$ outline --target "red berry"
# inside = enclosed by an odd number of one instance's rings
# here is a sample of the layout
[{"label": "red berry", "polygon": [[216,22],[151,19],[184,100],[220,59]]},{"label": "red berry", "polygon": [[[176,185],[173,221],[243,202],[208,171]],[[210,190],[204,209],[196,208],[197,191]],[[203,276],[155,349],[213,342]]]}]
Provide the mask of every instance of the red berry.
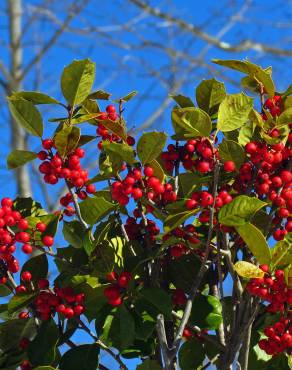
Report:
[{"label": "red berry", "polygon": [[50,247],[54,244],[54,239],[53,237],[49,235],[46,235],[42,237],[42,241],[45,246]]},{"label": "red berry", "polygon": [[41,222],[40,222],[36,224],[36,227],[39,232],[43,233],[46,229],[47,225],[45,223]]},{"label": "red berry", "polygon": [[43,278],[44,279],[39,279],[38,281],[38,285],[39,289],[45,289],[49,287],[49,282],[48,280]]},{"label": "red berry", "polygon": [[26,243],[27,244],[23,244],[22,247],[22,251],[26,254],[31,254],[33,251],[33,249],[31,245]]},{"label": "red berry", "polygon": [[17,225],[19,229],[24,230],[26,230],[27,229],[29,225],[27,220],[25,219],[21,219],[19,220]]},{"label": "red berry", "polygon": [[21,273],[21,279],[26,282],[27,282],[31,281],[32,277],[32,275],[29,271],[25,271]]},{"label": "red berry", "polygon": [[224,164],[224,170],[227,172],[234,172],[236,169],[235,163],[233,161],[229,160],[230,161],[226,161]]}]

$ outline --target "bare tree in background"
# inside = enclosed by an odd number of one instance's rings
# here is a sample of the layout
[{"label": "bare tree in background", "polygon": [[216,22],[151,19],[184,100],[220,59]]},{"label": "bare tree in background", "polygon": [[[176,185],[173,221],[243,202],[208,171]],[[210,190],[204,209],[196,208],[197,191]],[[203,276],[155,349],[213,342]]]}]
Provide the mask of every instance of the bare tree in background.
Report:
[{"label": "bare tree in background", "polygon": [[[289,38],[283,37],[283,30],[290,30],[292,26],[289,22],[292,14],[289,4],[279,1],[275,5],[282,8],[281,12],[274,13],[273,22],[267,23],[265,13],[272,10],[263,5],[260,9],[252,0],[244,0],[240,3],[229,0],[224,3],[209,2],[206,6],[210,15],[202,22],[196,15],[197,2],[190,2],[185,5],[176,0],[155,1],[137,0],[117,0],[109,2],[99,2],[92,0],[59,1],[51,0],[36,1],[8,0],[3,3],[1,11],[2,27],[7,33],[2,42],[2,61],[0,58],[0,82],[4,96],[25,86],[26,90],[41,88],[45,81],[56,80],[47,69],[53,63],[58,64],[58,50],[65,49],[73,57],[81,52],[86,57],[92,57],[97,63],[98,69],[106,78],[100,81],[101,86],[111,87],[117,79],[126,81],[129,77],[144,87],[133,106],[133,111],[127,112],[129,120],[135,117],[135,131],[141,130],[161,122],[171,101],[169,94],[175,94],[182,90],[187,91],[195,85],[196,81],[213,73],[220,79],[234,85],[234,81],[218,68],[214,68],[209,61],[211,48],[216,49],[221,58],[243,58],[247,56],[264,62],[264,66],[268,66],[277,57],[276,64],[280,69],[284,56],[286,64],[292,54],[292,49],[289,44]],[[26,149],[28,137],[10,116],[10,149]],[[22,167],[14,172],[18,195],[25,196],[31,194],[30,176],[27,169]],[[266,37],[267,29],[275,34],[275,40],[267,44]],[[140,112],[146,107],[147,114],[137,114],[138,106]],[[47,58],[48,54],[54,55],[53,59]],[[255,18],[261,12],[261,19]]]}]

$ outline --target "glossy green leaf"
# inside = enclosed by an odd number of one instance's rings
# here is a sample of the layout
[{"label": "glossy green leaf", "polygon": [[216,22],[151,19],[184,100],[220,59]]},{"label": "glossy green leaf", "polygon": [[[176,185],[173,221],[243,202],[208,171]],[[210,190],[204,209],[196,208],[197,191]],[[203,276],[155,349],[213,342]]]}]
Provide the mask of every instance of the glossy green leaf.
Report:
[{"label": "glossy green leaf", "polygon": [[105,128],[109,130],[116,135],[125,141],[127,140],[126,126],[124,121],[122,120],[113,121],[108,119],[109,120],[98,120],[97,118],[97,121],[101,123]]},{"label": "glossy green leaf", "polygon": [[247,122],[245,125],[240,128],[238,136],[238,142],[239,144],[244,146],[251,141],[254,133],[254,126],[252,122]]},{"label": "glossy green leaf", "polygon": [[20,310],[27,306],[34,300],[35,294],[31,293],[19,293],[21,294],[14,295],[10,300],[8,304],[8,313],[11,314]]},{"label": "glossy green leaf", "polygon": [[14,346],[19,346],[19,342],[20,338],[25,337],[29,338],[33,337],[36,331],[36,326],[35,321],[32,317],[28,319],[16,319],[8,320],[5,322],[0,323],[0,349],[6,350]]},{"label": "glossy green leaf", "polygon": [[208,175],[202,176],[197,173],[194,173],[187,172],[179,174],[178,178],[179,186],[179,192],[183,198],[187,198],[191,192],[192,193],[196,188],[196,187],[200,186],[204,184],[209,184],[212,180],[212,176]]},{"label": "glossy green leaf", "polygon": [[112,342],[113,346],[121,351],[128,348],[134,343],[135,337],[135,321],[133,316],[127,307],[123,303],[117,310],[114,315],[109,331],[109,338]]},{"label": "glossy green leaf", "polygon": [[245,159],[245,153],[243,148],[239,144],[234,141],[230,140],[223,140],[219,145],[219,152],[220,158],[224,160],[224,161],[228,161],[230,160],[234,162],[236,166],[236,167],[238,171]]},{"label": "glossy green leaf", "polygon": [[24,165],[25,164],[37,158],[37,153],[29,151],[23,150],[14,150],[8,155],[7,160],[7,165],[8,169],[14,169]]},{"label": "glossy green leaf", "polygon": [[93,225],[96,223],[101,219],[107,215],[116,208],[116,205],[110,202],[109,202],[102,197],[89,197],[80,203],[80,208],[81,214],[83,218],[88,224]]},{"label": "glossy green leaf", "polygon": [[243,93],[238,93],[240,94],[235,94],[227,95],[221,103],[219,107],[218,116],[217,129],[224,132],[232,131],[244,125],[247,121],[251,110],[253,105],[253,99],[247,96]]},{"label": "glossy green leaf", "polygon": [[33,135],[38,137],[42,137],[43,133],[43,123],[42,118],[40,113],[37,109],[32,102],[23,99],[19,99],[9,98],[8,103],[10,111],[15,120],[28,132]]},{"label": "glossy green leaf", "polygon": [[135,155],[132,147],[127,144],[123,143],[117,143],[113,142],[111,143],[107,141],[103,143],[103,149],[106,153],[115,155],[119,157],[128,164],[133,165],[133,164],[135,160]]},{"label": "glossy green leaf", "polygon": [[226,94],[224,83],[220,82],[213,78],[208,80],[204,80],[200,83],[196,89],[196,100],[199,107],[208,113],[212,113],[219,105],[223,100],[225,98]]},{"label": "glossy green leaf", "polygon": [[277,127],[281,127],[287,125],[289,125],[292,121],[292,106],[291,108],[285,109],[280,115],[277,120],[276,125]]},{"label": "glossy green leaf", "polygon": [[269,265],[271,261],[271,256],[269,247],[267,243],[266,239],[260,230],[250,223],[246,223],[243,225],[237,226],[236,229],[237,231],[259,263],[261,264],[265,264]]},{"label": "glossy green leaf", "polygon": [[179,140],[183,140],[188,138],[199,137],[209,137],[212,127],[211,120],[208,114],[204,110],[197,108],[191,107],[189,108],[173,108],[171,117],[172,119],[172,123],[175,133],[175,138]]},{"label": "glossy green leaf", "polygon": [[244,195],[240,195],[235,198],[229,203],[225,205],[220,209],[219,214],[219,222],[224,225],[229,226],[239,226],[244,224],[248,222],[255,213],[260,209],[266,205],[266,203],[256,198]]},{"label": "glossy green leaf", "polygon": [[178,95],[170,95],[170,96],[181,108],[194,107],[194,104],[190,98],[180,94]]},{"label": "glossy green leaf", "polygon": [[180,368],[182,370],[193,370],[198,369],[200,365],[202,365],[203,362],[205,358],[205,353],[203,349],[202,345],[197,339],[193,338],[183,343],[183,344],[180,348],[178,355]]},{"label": "glossy green leaf", "polygon": [[4,285],[5,284],[1,284],[0,287],[0,297],[5,297],[11,294],[12,294],[12,292],[6,284]]},{"label": "glossy green leaf", "polygon": [[120,100],[123,102],[127,102],[136,96],[138,92],[137,91],[133,91],[128,94],[119,99]]},{"label": "glossy green leaf", "polygon": [[32,281],[36,283],[37,283],[39,279],[44,278],[46,278],[48,274],[48,259],[46,253],[42,253],[40,254],[32,257],[26,261],[22,267],[22,272],[27,271],[31,272],[32,276]]},{"label": "glossy green leaf", "polygon": [[154,172],[154,176],[158,178],[161,182],[163,182],[165,177],[165,173],[164,173],[163,169],[160,164],[156,159],[155,159],[148,163],[148,165],[152,168]]},{"label": "glossy green leaf", "polygon": [[141,161],[142,165],[148,164],[155,159],[160,155],[164,147],[166,142],[167,136],[165,133],[161,132],[147,132],[149,133],[144,133],[139,140],[137,144],[137,152],[138,156]]},{"label": "glossy green leaf", "polygon": [[63,224],[63,235],[66,241],[67,240],[73,247],[78,248],[82,248],[83,244],[83,240],[85,233],[85,228],[79,221],[75,220],[70,222],[64,221]]},{"label": "glossy green leaf", "polygon": [[50,366],[39,366],[33,369],[36,370],[54,370],[56,369]]},{"label": "glossy green leaf", "polygon": [[96,370],[98,367],[100,350],[97,344],[83,344],[71,349],[64,354],[61,359],[59,365],[60,370],[72,370],[72,366],[79,370]]},{"label": "glossy green leaf", "polygon": [[253,78],[260,83],[262,83],[268,93],[270,98],[273,98],[275,94],[275,87],[273,81],[271,77],[271,68],[264,69],[257,65],[252,63],[247,60],[240,61],[236,60],[223,60],[213,59],[213,62],[219,65],[223,66],[239,71],[248,75]]},{"label": "glossy green leaf", "polygon": [[148,288],[141,290],[140,295],[142,298],[154,306],[158,311],[158,313],[161,313],[165,315],[165,317],[171,317],[171,313],[172,305],[170,295],[167,293],[161,288]]},{"label": "glossy green leaf", "polygon": [[211,330],[218,329],[222,321],[222,307],[219,299],[213,296],[207,295],[209,296],[199,295],[194,300],[191,314],[190,319],[191,324],[199,326],[202,329],[209,329]]},{"label": "glossy green leaf", "polygon": [[94,82],[95,76],[95,64],[88,59],[82,60],[77,60],[73,62],[65,68],[62,74],[61,79],[61,86],[62,92],[68,103],[72,107],[83,102],[89,95]]},{"label": "glossy green leaf", "polygon": [[78,147],[80,147],[87,144],[88,143],[94,140],[95,138],[96,140],[96,136],[90,135],[81,135],[79,140],[78,143]]},{"label": "glossy green leaf", "polygon": [[183,205],[181,209],[173,212],[171,213],[165,218],[164,223],[164,229],[165,233],[169,233],[172,230],[179,226],[185,221],[199,212],[199,209],[190,210],[186,209],[184,205]]},{"label": "glossy green leaf", "polygon": [[90,99],[104,100],[108,100],[110,97],[112,95],[102,90],[98,90],[96,91],[95,91],[89,94],[88,97]]},{"label": "glossy green leaf", "polygon": [[273,266],[282,266],[292,264],[292,234],[291,232],[287,234],[283,240],[277,242],[275,246],[271,249],[272,261]]},{"label": "glossy green leaf", "polygon": [[22,92],[17,92],[13,94],[13,97],[18,98],[22,98],[33,103],[34,104],[38,105],[41,104],[61,104],[57,100],[43,93],[35,91],[20,91]]},{"label": "glossy green leaf", "polygon": [[52,318],[48,321],[42,322],[42,323],[35,338],[30,343],[27,350],[28,358],[33,366],[40,365],[50,365],[55,358],[56,352],[56,348],[59,337],[59,330],[56,324]]},{"label": "glossy green leaf", "polygon": [[74,126],[68,126],[65,124],[63,124],[60,130],[57,131],[54,137],[54,142],[57,149],[60,155],[63,157],[72,152],[78,145],[78,144],[80,137],[80,130],[78,127]]}]

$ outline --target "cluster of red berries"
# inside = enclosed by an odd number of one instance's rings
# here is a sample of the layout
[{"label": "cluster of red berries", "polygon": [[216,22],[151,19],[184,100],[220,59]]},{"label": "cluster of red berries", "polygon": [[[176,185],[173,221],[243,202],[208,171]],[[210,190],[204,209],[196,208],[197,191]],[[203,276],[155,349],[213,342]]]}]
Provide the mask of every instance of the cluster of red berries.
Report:
[{"label": "cluster of red berries", "polygon": [[285,308],[285,304],[292,305],[292,289],[288,289],[288,288],[285,282],[284,274],[284,270],[276,270],[274,274],[269,273],[269,266],[265,265],[260,266],[261,270],[265,272],[265,276],[261,278],[257,278],[253,279],[248,283],[247,288],[250,294],[258,296],[263,299],[271,303],[267,307],[267,311],[271,313],[283,312]]},{"label": "cluster of red berries", "polygon": [[207,334],[208,334],[208,330],[204,329],[199,332],[193,332],[195,331],[191,329],[193,328],[187,327],[186,327],[183,332],[183,338],[187,339],[185,340],[190,340],[191,338],[195,338],[202,342],[204,341],[204,337],[203,339],[202,335]]},{"label": "cluster of red berries", "polygon": [[[273,99],[269,98],[265,101],[264,108],[267,109],[272,116],[275,117],[280,115],[282,111],[282,98],[280,95],[276,95],[272,98]],[[262,113],[262,116],[265,121],[267,119],[267,115],[264,113]]]},{"label": "cluster of red berries", "polygon": [[[102,150],[103,142],[104,141],[117,142],[121,142],[121,138],[115,134],[114,133],[110,133],[104,125],[100,122],[97,125],[97,127],[96,132],[97,136],[101,138],[101,140],[98,144],[98,149]],[[108,105],[105,112],[101,112],[99,116],[98,117],[98,121],[105,121],[107,120],[116,121],[119,117],[116,111],[116,107],[113,105]],[[128,136],[127,139],[127,144],[131,146],[135,145],[135,140],[132,136]]]},{"label": "cluster of red berries", "polygon": [[285,169],[284,165],[291,159],[292,152],[291,143],[287,141],[286,148],[282,142],[269,146],[267,144],[256,142],[251,142],[245,145],[245,150],[249,157],[249,162],[246,162],[242,165],[233,185],[233,189],[242,194],[247,190],[251,181],[252,181],[256,172],[254,191],[258,194],[260,198],[271,201],[278,210],[273,220],[275,227],[273,235],[276,240],[281,240],[288,232],[292,230],[292,224],[290,215],[292,212],[292,174],[291,170]]},{"label": "cluster of red berries", "polygon": [[125,178],[121,181],[117,181],[112,184],[111,190],[112,198],[118,202],[122,205],[127,205],[129,201],[129,196],[132,196],[134,200],[139,200],[144,194],[150,200],[156,202],[161,202],[164,204],[176,201],[177,197],[176,193],[174,192],[171,184],[167,184],[163,185],[159,179],[154,176],[154,171],[152,167],[146,166],[144,169],[144,178],[140,168],[136,168],[130,171]]},{"label": "cluster of red berries", "polygon": [[274,355],[279,354],[286,351],[290,354],[292,350],[292,327],[291,320],[282,316],[279,321],[278,321],[271,326],[269,326],[264,329],[264,334],[268,338],[259,340],[259,347],[263,350],[269,355]]},{"label": "cluster of red berries", "polygon": [[159,234],[160,233],[160,229],[159,228],[154,221],[147,218],[147,224],[145,228],[144,223],[142,219],[139,223],[134,217],[128,217],[125,224],[125,229],[130,240],[138,240],[142,238],[144,234],[148,233],[147,234],[150,240],[153,241],[155,240],[155,236]]},{"label": "cluster of red berries", "polygon": [[[191,210],[199,207],[200,208],[207,208],[213,205],[214,201],[214,199],[212,195],[207,191],[197,191],[192,193],[191,198],[187,200],[185,204],[187,209]],[[231,202],[233,198],[232,197],[228,192],[227,190],[221,190],[216,197],[215,202],[215,208],[218,209],[222,207],[222,206]]]},{"label": "cluster of red berries", "polygon": [[266,311],[270,313],[280,313],[281,317],[279,321],[275,323],[272,327],[265,328],[264,333],[268,338],[260,341],[259,344],[260,348],[264,350],[267,354],[274,355],[282,352],[286,350],[292,351],[292,331],[291,314],[285,309],[292,305],[292,289],[287,287],[285,282],[284,271],[279,269],[274,272],[274,274],[270,273],[268,265],[261,265],[260,267],[265,273],[264,277],[251,279],[247,285],[247,289],[250,294],[261,298],[269,303],[266,308]]},{"label": "cluster of red berries", "polygon": [[[36,240],[36,232],[38,231],[42,233],[46,230],[46,224],[41,222],[37,223],[35,228],[30,228],[27,220],[21,216],[21,213],[13,209],[13,200],[9,198],[4,198],[1,200],[0,217],[0,256],[1,268],[0,283],[5,284],[7,281],[7,271],[14,273],[18,272],[20,267],[18,261],[13,254],[17,248],[17,243],[22,244],[21,249],[24,253],[29,254],[34,250],[30,242],[32,238],[34,243]],[[44,246],[52,246],[54,241],[52,237],[48,235],[43,235],[40,240]]]},{"label": "cluster of red berries", "polygon": [[131,273],[126,271],[124,271],[119,275],[114,272],[107,273],[106,280],[112,283],[104,289],[104,295],[107,299],[110,305],[115,307],[121,305],[123,301],[122,295],[132,279],[133,278]]},{"label": "cluster of red berries", "polygon": [[71,287],[59,288],[55,286],[53,290],[49,288],[49,281],[46,279],[40,279],[38,282],[38,287],[40,291],[36,297],[33,304],[34,309],[38,317],[45,321],[48,320],[56,314],[54,313],[58,313],[69,319],[75,316],[80,316],[85,310],[84,302],[85,298],[84,293],[78,293],[77,295]]},{"label": "cluster of red berries", "polygon": [[163,161],[165,169],[171,174],[178,160],[180,161],[186,170],[196,170],[203,174],[211,171],[214,167],[214,155],[218,155],[217,150],[214,149],[210,141],[206,138],[200,138],[196,139],[191,139],[187,141],[185,145],[181,146],[176,146],[173,144],[169,144],[166,152],[161,153],[161,158]]}]

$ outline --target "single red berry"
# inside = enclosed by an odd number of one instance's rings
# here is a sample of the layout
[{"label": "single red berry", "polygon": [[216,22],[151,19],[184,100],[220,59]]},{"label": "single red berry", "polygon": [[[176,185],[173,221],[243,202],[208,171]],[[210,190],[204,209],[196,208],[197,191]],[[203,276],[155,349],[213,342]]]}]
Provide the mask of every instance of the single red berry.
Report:
[{"label": "single red berry", "polygon": [[29,224],[27,220],[25,219],[20,219],[18,222],[17,227],[18,225],[18,228],[22,230],[26,230],[28,228]]},{"label": "single red berry", "polygon": [[38,281],[38,285],[39,289],[45,289],[49,287],[49,282],[48,280],[43,278],[44,279],[39,279]]},{"label": "single red berry", "polygon": [[21,279],[26,282],[27,282],[31,281],[32,277],[32,275],[29,271],[25,271],[21,273]]},{"label": "single red berry", "polygon": [[36,225],[37,230],[42,233],[46,230],[47,225],[46,224],[42,222],[38,222]]},{"label": "single red berry", "polygon": [[236,169],[235,163],[233,161],[229,160],[225,162],[224,165],[224,170],[227,172],[234,172]]},{"label": "single red berry", "polygon": [[46,235],[42,237],[42,241],[45,246],[50,247],[54,244],[54,239],[53,237],[49,235]]},{"label": "single red berry", "polygon": [[31,254],[33,251],[33,249],[31,245],[26,243],[27,244],[23,244],[22,247],[22,251],[26,254]]}]

